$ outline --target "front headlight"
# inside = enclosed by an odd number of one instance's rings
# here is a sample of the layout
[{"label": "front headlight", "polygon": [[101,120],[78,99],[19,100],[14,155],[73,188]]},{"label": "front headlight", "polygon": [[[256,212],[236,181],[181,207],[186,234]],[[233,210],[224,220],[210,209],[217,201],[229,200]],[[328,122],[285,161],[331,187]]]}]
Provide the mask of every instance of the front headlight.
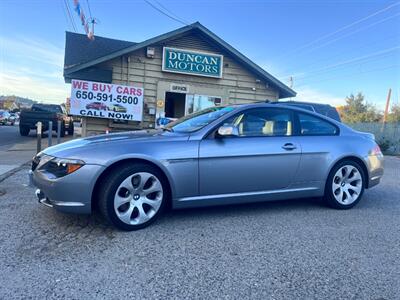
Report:
[{"label": "front headlight", "polygon": [[45,172],[49,173],[53,175],[57,178],[65,176],[72,173],[76,171],[83,166],[84,166],[85,162],[81,160],[75,159],[74,159],[53,158],[39,168],[41,170]]}]

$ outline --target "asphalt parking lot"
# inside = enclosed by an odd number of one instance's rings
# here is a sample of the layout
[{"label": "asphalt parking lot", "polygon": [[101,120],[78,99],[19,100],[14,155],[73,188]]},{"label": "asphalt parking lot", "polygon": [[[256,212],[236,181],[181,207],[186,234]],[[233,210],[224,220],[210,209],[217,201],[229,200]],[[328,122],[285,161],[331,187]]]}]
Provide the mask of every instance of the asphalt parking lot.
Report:
[{"label": "asphalt parking lot", "polygon": [[64,215],[37,204],[31,187],[26,186],[26,170],[22,170],[0,183],[0,298],[67,298],[71,299],[108,298],[208,299],[212,298],[299,299],[400,299],[400,158],[387,157],[385,174],[381,185],[366,191],[361,202],[352,210],[340,211],[326,208],[319,199],[309,199],[168,212],[163,218],[146,229],[135,232],[121,232],[109,226],[98,216]]}]

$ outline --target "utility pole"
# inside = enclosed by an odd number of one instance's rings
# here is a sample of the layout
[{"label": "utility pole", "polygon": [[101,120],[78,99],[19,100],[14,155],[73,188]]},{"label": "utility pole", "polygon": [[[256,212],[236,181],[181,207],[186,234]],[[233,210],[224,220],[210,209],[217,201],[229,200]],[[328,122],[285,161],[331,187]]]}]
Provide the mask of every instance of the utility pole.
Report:
[{"label": "utility pole", "polygon": [[386,123],[387,119],[387,115],[389,110],[389,106],[391,95],[391,90],[392,92],[391,88],[389,88],[386,104],[383,120],[383,123]]},{"label": "utility pole", "polygon": [[94,39],[95,28],[95,24],[98,24],[98,20],[95,18],[90,18],[87,23],[91,23],[91,31],[89,28],[88,34],[88,38],[92,40]]},{"label": "utility pole", "polygon": [[[294,81],[293,76],[290,76],[289,81],[289,86],[292,90],[294,83]],[[290,101],[292,101],[292,97],[291,96]]]},{"label": "utility pole", "polygon": [[392,91],[390,87],[388,93],[388,94],[386,102],[385,110],[383,118],[383,122],[382,131],[383,132],[386,126],[387,117],[389,109],[389,105],[391,96],[391,91]]}]

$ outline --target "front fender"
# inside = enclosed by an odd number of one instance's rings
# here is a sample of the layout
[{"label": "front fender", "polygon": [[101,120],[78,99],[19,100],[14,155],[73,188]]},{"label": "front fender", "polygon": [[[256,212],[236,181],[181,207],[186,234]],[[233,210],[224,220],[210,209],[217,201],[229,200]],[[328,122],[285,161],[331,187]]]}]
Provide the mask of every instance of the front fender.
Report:
[{"label": "front fender", "polygon": [[[154,165],[160,169],[163,172],[167,179],[171,190],[171,194],[172,198],[174,198],[176,194],[175,184],[174,183],[173,178],[170,172],[166,166],[165,164],[151,156],[142,154],[125,154],[111,159],[104,165],[102,165],[106,168],[104,169],[103,173],[105,172],[114,165],[123,161],[135,160],[140,161],[146,162]],[[102,175],[100,174],[97,179],[97,181],[100,176]]]}]

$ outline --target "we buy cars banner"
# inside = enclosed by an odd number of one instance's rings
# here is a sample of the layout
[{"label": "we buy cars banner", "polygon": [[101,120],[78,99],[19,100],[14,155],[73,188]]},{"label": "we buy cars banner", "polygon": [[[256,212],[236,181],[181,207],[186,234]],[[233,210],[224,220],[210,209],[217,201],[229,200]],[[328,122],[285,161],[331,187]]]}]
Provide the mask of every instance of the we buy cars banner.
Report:
[{"label": "we buy cars banner", "polygon": [[71,84],[70,111],[72,115],[113,119],[137,121],[142,121],[143,111],[143,96],[144,92],[143,88],[137,87],[114,84],[77,80],[72,80]]}]

